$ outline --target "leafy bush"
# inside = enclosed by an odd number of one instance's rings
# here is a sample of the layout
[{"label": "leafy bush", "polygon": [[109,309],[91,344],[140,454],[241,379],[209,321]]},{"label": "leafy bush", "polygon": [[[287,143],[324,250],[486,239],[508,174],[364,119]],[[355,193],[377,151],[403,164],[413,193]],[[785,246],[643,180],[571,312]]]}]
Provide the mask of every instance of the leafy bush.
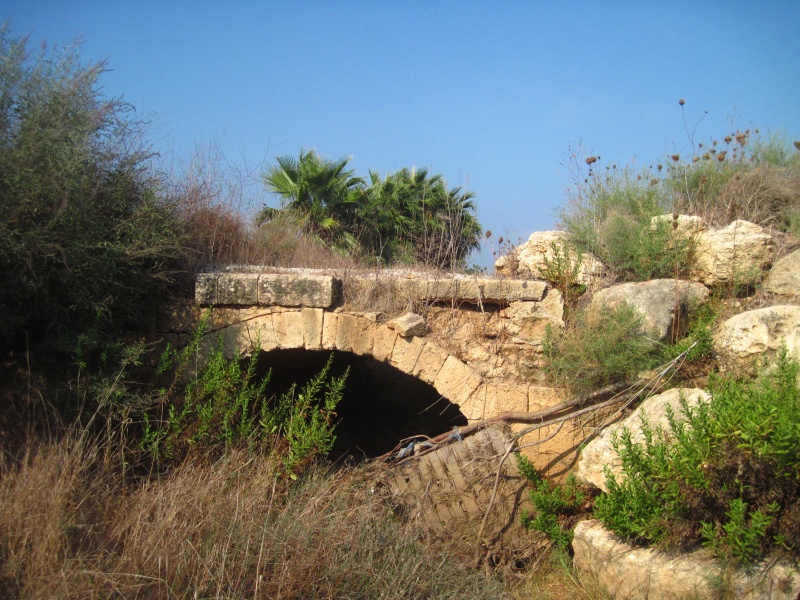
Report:
[{"label": "leafy bush", "polygon": [[518,469],[523,473],[532,488],[529,492],[529,499],[534,509],[533,515],[525,509],[522,510],[521,520],[524,527],[544,533],[561,552],[568,553],[573,539],[573,525],[567,525],[564,519],[578,514],[587,498],[583,491],[576,483],[574,473],[569,475],[564,485],[558,485],[541,478],[529,460],[521,454],[516,454]]},{"label": "leafy bush", "polygon": [[661,352],[662,362],[667,362],[686,352],[686,360],[690,362],[701,362],[712,357],[714,353],[713,342],[713,328],[720,310],[719,301],[713,299],[694,310],[688,315],[688,324],[682,337],[673,344],[667,344],[663,346]]},{"label": "leafy bush", "polygon": [[796,557],[800,556],[800,444],[800,390],[797,379],[799,367],[784,349],[773,368],[755,382],[749,383],[728,379],[713,380],[711,402],[692,408],[682,402],[682,419],[668,412],[669,430],[653,429],[643,422],[644,444],[634,444],[629,431],[624,431],[615,446],[622,461],[623,477],[619,479],[609,472],[607,476],[608,494],[597,498],[596,515],[611,529],[627,539],[670,547],[687,548],[701,543],[710,547],[722,558],[745,564],[752,563],[771,549],[777,548]]},{"label": "leafy bush", "polygon": [[576,392],[583,392],[616,382],[630,379],[636,374],[649,367],[654,356],[655,344],[642,333],[640,314],[632,307],[625,304],[613,309],[590,312],[579,310],[574,313],[571,321],[563,332],[548,326],[543,343],[544,369],[549,379],[554,385],[567,387]]},{"label": "leafy bush", "polygon": [[[316,457],[326,455],[331,449],[335,440],[333,419],[336,407],[342,396],[348,372],[339,377],[329,377],[333,354],[320,372],[298,390],[295,384],[277,400],[265,396],[270,374],[260,378],[256,374],[259,351],[257,345],[249,358],[243,361],[226,358],[224,351],[224,340],[221,336],[210,351],[203,367],[178,394],[174,392],[179,386],[162,391],[160,400],[162,415],[165,409],[168,416],[154,419],[146,415],[140,445],[157,460],[184,456],[192,446],[218,455],[233,447],[244,445],[266,449],[277,443],[285,446],[284,466],[290,474]],[[176,382],[199,350],[208,318],[207,314],[190,343],[178,354],[168,348],[161,360],[161,371],[173,369]]]},{"label": "leafy bush", "polygon": [[583,257],[579,251],[574,256],[569,244],[558,245],[553,241],[551,244],[552,258],[547,255],[543,255],[543,265],[539,267],[539,276],[550,283],[561,292],[567,306],[572,306],[586,290],[586,286],[578,283]]},{"label": "leafy bush", "polygon": [[104,63],[82,64],[76,46],[30,52],[27,38],[13,38],[8,22],[0,27],[0,258],[0,339],[14,347],[27,341],[35,349],[47,342],[50,350],[74,351],[76,335],[94,326],[106,332],[118,332],[140,322],[155,298],[161,297],[175,270],[181,253],[180,229],[173,207],[158,196],[159,185],[151,170],[148,148],[140,142],[143,124],[134,120],[132,107],[118,100],[102,99],[97,81],[105,69]]}]

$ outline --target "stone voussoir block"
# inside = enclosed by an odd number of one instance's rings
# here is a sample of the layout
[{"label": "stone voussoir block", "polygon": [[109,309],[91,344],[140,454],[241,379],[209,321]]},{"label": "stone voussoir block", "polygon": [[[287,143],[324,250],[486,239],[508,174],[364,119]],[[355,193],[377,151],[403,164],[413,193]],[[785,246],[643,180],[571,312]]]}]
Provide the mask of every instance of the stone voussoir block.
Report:
[{"label": "stone voussoir block", "polygon": [[299,310],[287,311],[277,312],[273,314],[273,325],[278,346],[283,349],[288,349],[303,348],[304,342],[302,316]]},{"label": "stone voussoir block", "polygon": [[303,346],[308,350],[318,350],[322,349],[322,335],[324,314],[322,309],[318,308],[303,308],[301,311],[301,324],[303,335]]},{"label": "stone voussoir block", "polygon": [[487,382],[486,399],[486,414],[490,416],[495,416],[507,412],[528,412],[528,386],[525,384],[519,384],[507,382]]},{"label": "stone voussoir block", "polygon": [[415,366],[412,374],[427,383],[432,384],[449,356],[448,352],[434,343],[427,342],[422,350]]},{"label": "stone voussoir block", "polygon": [[336,348],[343,351],[348,351],[360,355],[367,355],[371,354],[374,341],[374,334],[375,326],[374,322],[360,315],[347,313],[338,313],[338,321],[336,337]]},{"label": "stone voussoir block", "polygon": [[399,336],[387,327],[381,325],[377,325],[374,332],[372,355],[376,360],[383,362],[388,362],[393,352],[394,347]]},{"label": "stone voussoir block", "polygon": [[323,312],[323,318],[321,342],[322,349],[329,350],[333,350],[337,349],[336,343],[338,332],[338,325],[339,313],[329,312]]},{"label": "stone voussoir block", "polygon": [[476,388],[470,396],[462,401],[459,405],[459,409],[464,416],[471,422],[479,421],[484,419],[486,415],[487,395],[488,384],[482,383]]},{"label": "stone voussoir block", "polygon": [[425,340],[417,337],[406,338],[398,336],[393,349],[389,360],[390,364],[399,370],[409,374],[413,373],[414,369],[423,350],[426,344]]},{"label": "stone voussoir block", "polygon": [[262,351],[268,352],[279,348],[279,346],[273,322],[273,313],[268,313],[255,318],[246,322],[249,340],[260,347]]},{"label": "stone voussoir block", "polygon": [[442,396],[459,405],[465,403],[482,382],[482,377],[473,369],[452,355],[447,358],[434,381],[433,386]]}]

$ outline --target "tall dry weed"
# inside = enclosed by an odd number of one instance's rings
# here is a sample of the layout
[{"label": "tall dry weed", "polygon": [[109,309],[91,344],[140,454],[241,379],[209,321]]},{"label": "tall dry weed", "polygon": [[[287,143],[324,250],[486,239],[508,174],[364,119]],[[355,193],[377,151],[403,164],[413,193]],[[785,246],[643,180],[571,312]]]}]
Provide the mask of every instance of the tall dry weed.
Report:
[{"label": "tall dry weed", "polygon": [[452,550],[429,538],[415,520],[398,517],[382,492],[372,493],[368,480],[357,469],[311,470],[294,485],[276,477],[276,460],[236,451],[215,462],[189,461],[169,473],[136,479],[122,479],[120,465],[104,466],[99,448],[76,435],[56,443],[30,444],[20,460],[3,464],[0,483],[0,591],[5,598],[80,598],[117,596],[129,598],[333,598],[338,597],[403,598],[508,598],[508,588],[459,560]]}]

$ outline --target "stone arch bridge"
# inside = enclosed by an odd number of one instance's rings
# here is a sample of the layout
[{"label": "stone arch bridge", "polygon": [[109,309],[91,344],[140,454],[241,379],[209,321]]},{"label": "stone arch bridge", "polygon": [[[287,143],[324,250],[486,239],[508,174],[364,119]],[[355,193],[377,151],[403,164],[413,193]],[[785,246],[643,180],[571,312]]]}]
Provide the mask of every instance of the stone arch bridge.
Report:
[{"label": "stone arch bridge", "polygon": [[[457,407],[463,425],[508,412],[534,412],[562,402],[563,391],[545,386],[540,365],[542,340],[547,326],[563,326],[563,304],[560,293],[541,281],[482,278],[397,272],[327,274],[298,269],[279,272],[227,272],[198,274],[194,302],[183,306],[170,306],[159,320],[158,335],[178,347],[185,346],[205,307],[213,307],[207,345],[221,337],[229,356],[248,356],[257,345],[264,355],[290,350],[289,369],[301,352],[330,351],[367,358],[429,385],[439,399]],[[572,465],[575,448],[585,436],[575,426],[529,453],[535,464],[556,476]],[[405,331],[400,320],[389,318],[407,310],[425,317],[425,328]],[[530,440],[549,435],[546,429],[531,434]],[[379,403],[360,412],[381,411]]]}]

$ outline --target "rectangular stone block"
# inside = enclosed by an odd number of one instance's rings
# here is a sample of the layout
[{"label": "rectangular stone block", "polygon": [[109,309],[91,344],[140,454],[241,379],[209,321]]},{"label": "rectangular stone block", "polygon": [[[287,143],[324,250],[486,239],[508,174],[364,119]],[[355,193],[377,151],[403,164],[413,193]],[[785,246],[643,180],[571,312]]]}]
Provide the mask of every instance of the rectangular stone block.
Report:
[{"label": "rectangular stone block", "polygon": [[[339,322],[337,334],[337,347],[361,355],[373,355],[373,349],[376,332],[379,326],[379,319],[385,315],[379,312],[339,312]],[[347,320],[342,319],[346,314]]]},{"label": "rectangular stone block", "polygon": [[438,301],[447,302],[459,299],[459,282],[452,279],[432,279],[426,281],[426,288],[424,297],[432,301]]},{"label": "rectangular stone block", "polygon": [[304,347],[309,350],[318,350],[322,348],[322,335],[324,314],[322,309],[316,308],[302,308],[301,315]]},{"label": "rectangular stone block", "polygon": [[216,295],[217,289],[217,283],[219,274],[215,273],[201,273],[197,275],[195,286],[195,299],[197,304],[205,306],[208,305],[213,305],[217,303]]},{"label": "rectangular stone block", "polygon": [[418,337],[404,338],[398,336],[393,349],[389,363],[405,373],[412,373],[420,355],[426,343],[423,339]]},{"label": "rectangular stone block", "polygon": [[528,411],[535,412],[547,408],[555,406],[566,400],[566,395],[564,389],[541,386],[531,385],[528,389]]},{"label": "rectangular stone block", "polygon": [[245,322],[248,330],[248,335],[249,339],[253,345],[258,345],[265,353],[276,349],[279,347],[273,324],[273,313],[267,313],[252,319]]},{"label": "rectangular stone block", "polygon": [[336,349],[349,352],[353,350],[353,338],[357,335],[358,323],[357,317],[347,313],[341,312],[338,316],[337,330],[335,340],[335,345]]},{"label": "rectangular stone block", "polygon": [[459,405],[459,409],[469,422],[481,421],[485,418],[485,410],[487,399],[487,384],[480,384],[472,394]]},{"label": "rectangular stone block", "polygon": [[302,316],[299,311],[287,311],[273,313],[273,325],[277,342],[279,348],[285,348],[289,349],[298,348],[302,348],[304,345]]},{"label": "rectangular stone block", "polygon": [[301,306],[306,307],[329,308],[340,300],[342,281],[331,276],[300,274],[292,274],[264,274],[258,275],[258,303],[262,305],[272,305],[288,307]]},{"label": "rectangular stone block", "polygon": [[420,355],[414,368],[413,375],[426,382],[432,385],[449,355],[449,353],[437,345],[428,341],[424,346]]},{"label": "rectangular stone block", "polygon": [[433,384],[437,391],[452,402],[460,405],[466,401],[482,382],[481,376],[470,367],[451,355],[448,357],[437,376]]},{"label": "rectangular stone block", "polygon": [[486,403],[486,418],[492,417],[505,412],[528,412],[528,386],[524,385],[508,383],[497,383],[491,382],[487,384]]},{"label": "rectangular stone block", "polygon": [[324,311],[322,333],[322,349],[332,350],[337,348],[336,347],[339,313],[325,312]]},{"label": "rectangular stone block", "polygon": [[547,289],[547,283],[540,281],[514,280],[494,280],[488,279],[483,281],[483,301],[491,303],[498,303],[522,301],[541,301]]},{"label": "rectangular stone block", "polygon": [[216,286],[216,305],[239,305],[250,306],[258,304],[258,274],[250,274],[238,273],[232,274],[223,273],[218,274]]},{"label": "rectangular stone block", "polygon": [[383,325],[378,325],[375,330],[373,344],[372,356],[377,360],[384,362],[388,362],[392,354],[398,335]]}]

